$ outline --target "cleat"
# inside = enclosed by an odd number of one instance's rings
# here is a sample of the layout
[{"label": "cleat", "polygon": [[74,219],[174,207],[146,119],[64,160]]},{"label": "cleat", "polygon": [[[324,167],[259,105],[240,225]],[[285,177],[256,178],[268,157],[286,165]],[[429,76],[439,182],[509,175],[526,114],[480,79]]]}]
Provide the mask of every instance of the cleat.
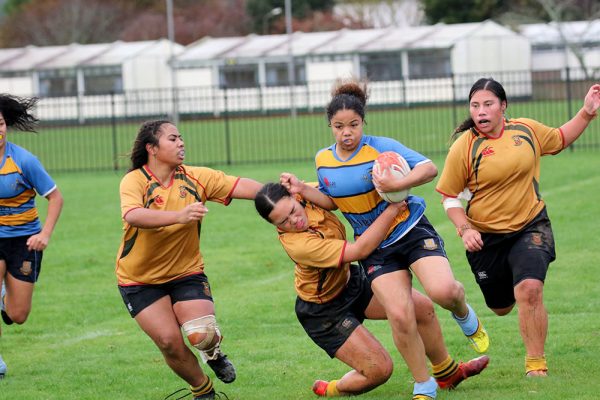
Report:
[{"label": "cleat", "polygon": [[312,391],[317,395],[322,397],[326,397],[327,395],[327,389],[329,382],[321,380],[316,380],[318,381],[315,381],[312,387]]},{"label": "cleat", "polygon": [[223,354],[219,354],[219,356],[214,360],[208,360],[207,363],[210,367],[215,373],[216,377],[225,383],[229,383],[233,382],[236,378],[236,371],[234,365],[228,360],[227,356]]},{"label": "cleat", "polygon": [[479,353],[484,353],[488,350],[489,346],[489,337],[487,332],[478,318],[478,327],[474,334],[467,336],[472,348]]},{"label": "cleat", "polygon": [[531,370],[526,373],[526,377],[531,378],[543,377],[547,377],[548,375],[547,370]]},{"label": "cleat", "polygon": [[0,355],[0,379],[4,378],[5,375],[7,371],[7,366],[5,362],[4,361]]},{"label": "cleat", "polygon": [[434,400],[434,398],[426,395],[420,394],[418,394],[413,396],[412,400]]},{"label": "cleat", "polygon": [[489,356],[484,355],[464,363],[460,363],[457,371],[452,375],[444,379],[436,379],[439,388],[449,390],[455,389],[462,381],[472,376],[477,375],[487,367],[489,363]]}]

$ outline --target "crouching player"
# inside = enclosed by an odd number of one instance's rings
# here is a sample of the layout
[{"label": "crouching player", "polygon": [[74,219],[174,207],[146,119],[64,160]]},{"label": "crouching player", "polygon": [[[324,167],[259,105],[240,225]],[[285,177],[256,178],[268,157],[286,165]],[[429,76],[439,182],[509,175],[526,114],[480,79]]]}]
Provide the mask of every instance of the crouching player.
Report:
[{"label": "crouching player", "polygon": [[228,204],[232,198],[252,199],[262,184],[249,179],[234,177],[212,169],[182,165],[185,153],[183,139],[174,124],[160,120],[145,123],[141,126],[131,153],[132,167],[121,181],[120,194],[124,233],[118,254],[116,271],[120,293],[130,314],[161,351],[168,366],[188,384],[195,400],[216,398],[212,381],[202,370],[195,355],[185,343],[183,335],[214,371],[217,377],[225,383],[233,382],[236,377],[235,367],[220,350],[221,334],[216,320],[213,299],[199,248],[201,223],[208,210],[203,203],[210,201]]},{"label": "crouching player", "polygon": [[[378,341],[362,324],[363,319],[386,319],[385,309],[374,295],[361,267],[349,264],[368,256],[383,240],[398,214],[406,211],[405,203],[391,204],[354,243],[347,242],[344,226],[334,214],[290,194],[282,184],[268,183],[256,194],[255,205],[259,214],[278,229],[279,239],[285,251],[295,263],[295,283],[298,296],[296,302],[296,314],[304,329],[314,342],[331,356],[337,358],[353,369],[338,380],[327,381],[317,380],[312,387],[316,395],[329,397],[360,394],[371,390],[387,381],[391,375],[393,367],[391,357]],[[458,363],[448,354],[431,300],[413,289],[412,293],[419,333],[423,341],[427,357],[432,361],[435,379],[431,378],[426,386],[427,394],[416,384],[413,393],[413,399],[434,399],[437,388],[452,389],[468,377],[479,374],[488,365],[489,357],[482,356],[466,363]]]}]

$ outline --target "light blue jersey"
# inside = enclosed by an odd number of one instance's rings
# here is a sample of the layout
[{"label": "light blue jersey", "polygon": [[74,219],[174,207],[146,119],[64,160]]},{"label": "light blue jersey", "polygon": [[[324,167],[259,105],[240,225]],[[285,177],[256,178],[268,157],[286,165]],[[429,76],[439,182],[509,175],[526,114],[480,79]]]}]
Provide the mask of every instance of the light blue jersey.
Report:
[{"label": "light blue jersey", "polygon": [[35,205],[36,192],[45,197],[56,189],[56,185],[39,160],[27,150],[10,142],[6,142],[5,152],[0,164],[0,238],[27,236],[41,232],[41,225]]},{"label": "light blue jersey", "polygon": [[[373,184],[371,175],[374,161],[380,153],[387,151],[395,151],[405,158],[411,169],[430,160],[419,153],[390,138],[363,135],[360,144],[352,155],[346,160],[341,160],[335,152],[336,144],[318,151],[315,159],[320,190],[331,198],[354,229],[354,236],[360,236],[385,209],[388,204],[378,194]],[[409,210],[398,217],[392,229],[380,247],[385,247],[397,241],[415,226],[423,215],[426,207],[424,199],[417,196],[409,195],[408,200]]]}]

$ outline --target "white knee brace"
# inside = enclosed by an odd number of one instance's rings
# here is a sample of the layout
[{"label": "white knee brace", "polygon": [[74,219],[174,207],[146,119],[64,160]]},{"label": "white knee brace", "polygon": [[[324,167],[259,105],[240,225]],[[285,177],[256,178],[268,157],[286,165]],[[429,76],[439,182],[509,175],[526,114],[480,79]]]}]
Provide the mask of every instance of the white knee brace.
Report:
[{"label": "white knee brace", "polygon": [[213,360],[217,358],[220,352],[220,344],[222,336],[221,336],[216,319],[214,315],[208,315],[203,317],[191,320],[183,324],[182,328],[189,341],[199,352],[204,362],[208,360]]}]

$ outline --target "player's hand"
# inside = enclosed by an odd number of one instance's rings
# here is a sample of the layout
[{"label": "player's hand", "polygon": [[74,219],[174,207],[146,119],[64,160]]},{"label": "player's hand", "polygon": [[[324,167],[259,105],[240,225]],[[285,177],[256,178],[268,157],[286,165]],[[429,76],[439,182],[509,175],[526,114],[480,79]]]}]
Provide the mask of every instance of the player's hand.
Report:
[{"label": "player's hand", "polygon": [[586,95],[584,102],[584,108],[587,113],[591,115],[595,115],[600,107],[600,84],[596,84],[591,87]]},{"label": "player's hand", "polygon": [[298,179],[295,175],[291,173],[284,172],[280,174],[280,182],[288,191],[292,195],[300,193],[302,191],[304,183]]},{"label": "player's hand", "polygon": [[373,169],[372,176],[372,180],[375,187],[379,192],[383,192],[385,193],[400,190],[401,186],[399,183],[402,179],[395,177],[386,170],[381,172],[377,172]]},{"label": "player's hand", "polygon": [[390,208],[395,210],[397,215],[400,214],[401,214],[407,210],[408,208],[408,204],[405,200],[400,202],[394,203],[389,203],[389,204],[387,208]]},{"label": "player's hand", "polygon": [[29,251],[43,251],[48,245],[50,237],[42,232],[31,236],[30,236],[26,243]]},{"label": "player's hand", "polygon": [[483,243],[480,232],[472,228],[470,228],[465,230],[462,236],[463,243],[466,250],[470,252],[474,252],[479,251],[483,248]]},{"label": "player's hand", "polygon": [[202,219],[208,212],[207,207],[201,202],[196,202],[187,206],[180,211],[177,219],[178,223],[184,224]]}]

